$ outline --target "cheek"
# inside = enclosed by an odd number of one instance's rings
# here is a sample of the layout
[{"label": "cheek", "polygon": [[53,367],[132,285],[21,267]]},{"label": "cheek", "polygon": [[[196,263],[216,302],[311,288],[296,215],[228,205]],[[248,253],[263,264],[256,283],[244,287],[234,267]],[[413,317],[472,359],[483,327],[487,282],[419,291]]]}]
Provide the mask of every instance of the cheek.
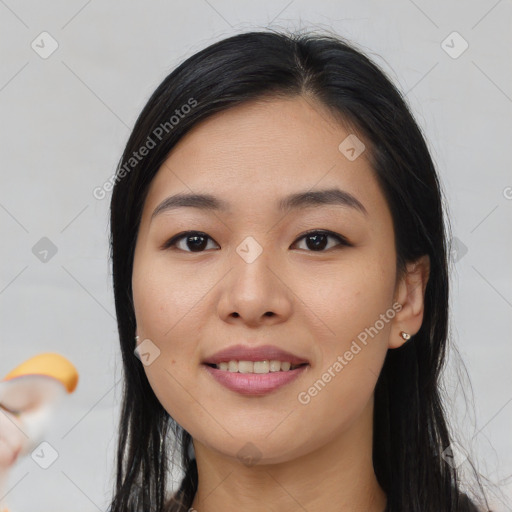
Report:
[{"label": "cheek", "polygon": [[324,272],[318,270],[309,274],[315,277],[306,278],[302,277],[294,282],[294,290],[304,303],[304,311],[318,326],[317,334],[325,340],[325,346],[338,349],[357,336],[364,329],[374,325],[377,320],[391,308],[394,290],[394,260],[386,261],[381,257],[354,251],[354,257],[345,259],[343,264],[334,266]]},{"label": "cheek", "polygon": [[143,256],[134,262],[133,278],[132,280],[134,305],[138,328],[144,336],[158,340],[166,340],[175,336],[181,325],[187,324],[189,314],[207,293],[213,284],[207,274],[197,280],[197,270],[190,265],[176,266],[171,267],[165,256],[152,256],[151,261]]},{"label": "cheek", "polygon": [[315,292],[309,294],[305,305],[319,316],[322,335],[316,339],[316,354],[318,363],[306,380],[297,397],[302,414],[324,419],[324,436],[335,436],[341,428],[345,428],[359,417],[372,395],[387,352],[387,337],[395,312],[392,308],[394,269],[377,258],[370,258],[338,269],[336,278],[316,280]]},{"label": "cheek", "polygon": [[197,377],[198,368],[197,335],[200,330],[202,300],[214,284],[213,278],[205,274],[201,279],[197,278],[197,270],[192,273],[192,266],[172,269],[164,257],[152,255],[150,261],[142,255],[134,263],[132,283],[134,306],[138,333],[142,343],[147,339],[157,347],[152,349],[159,355],[149,364],[144,366],[145,373],[156,396],[166,410],[179,424],[187,425],[191,410],[195,410],[196,400],[185,390],[194,388],[190,385]]}]

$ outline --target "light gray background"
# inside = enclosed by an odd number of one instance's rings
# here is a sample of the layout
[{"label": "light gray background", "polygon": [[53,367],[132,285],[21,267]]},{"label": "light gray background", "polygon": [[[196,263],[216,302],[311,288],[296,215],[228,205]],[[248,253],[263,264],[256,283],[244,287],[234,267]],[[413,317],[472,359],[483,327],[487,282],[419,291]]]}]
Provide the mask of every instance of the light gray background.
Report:
[{"label": "light gray background", "polygon": [[[268,26],[292,29],[331,29],[365,48],[406,93],[418,121],[425,132],[445,188],[456,244],[452,294],[452,332],[468,369],[474,391],[475,417],[461,409],[456,415],[467,443],[480,460],[480,469],[510,497],[512,493],[512,414],[511,335],[512,291],[511,250],[512,177],[511,168],[512,72],[510,63],[512,6],[510,0],[454,1],[397,0],[390,2],[352,0],[276,1],[193,0],[186,2],[73,0],[48,2],[0,0],[0,128],[1,152],[0,227],[2,236],[0,274],[0,375],[39,351],[58,351],[73,361],[81,372],[78,388],[59,412],[47,439],[60,456],[46,471],[26,457],[12,471],[7,500],[14,511],[61,511],[88,512],[105,509],[111,492],[121,373],[108,255],[108,205],[110,197],[97,201],[91,192],[111,176],[138,113],[161,80],[185,58],[213,42],[234,33]],[[57,253],[45,263],[36,258],[31,249],[44,236],[57,246]],[[49,49],[49,36],[39,36],[45,30],[58,42],[58,49],[45,60],[31,48],[32,41]],[[465,43],[451,32],[457,31],[470,47],[455,59],[445,49],[458,54]],[[452,398],[459,404],[462,391],[451,385]],[[504,503],[496,499],[494,511],[509,510]],[[468,383],[461,388],[469,394]]]}]

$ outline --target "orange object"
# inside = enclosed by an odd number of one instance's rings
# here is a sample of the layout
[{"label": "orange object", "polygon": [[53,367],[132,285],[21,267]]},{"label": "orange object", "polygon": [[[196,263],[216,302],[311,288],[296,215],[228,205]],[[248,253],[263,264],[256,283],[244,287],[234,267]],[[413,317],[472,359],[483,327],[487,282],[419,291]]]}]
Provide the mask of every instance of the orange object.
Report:
[{"label": "orange object", "polygon": [[78,372],[72,363],[63,356],[57,353],[43,353],[29,359],[22,363],[11,371],[4,377],[3,381],[9,381],[16,378],[28,376],[45,376],[55,379],[63,384],[68,393],[72,393],[76,388],[78,381]]}]

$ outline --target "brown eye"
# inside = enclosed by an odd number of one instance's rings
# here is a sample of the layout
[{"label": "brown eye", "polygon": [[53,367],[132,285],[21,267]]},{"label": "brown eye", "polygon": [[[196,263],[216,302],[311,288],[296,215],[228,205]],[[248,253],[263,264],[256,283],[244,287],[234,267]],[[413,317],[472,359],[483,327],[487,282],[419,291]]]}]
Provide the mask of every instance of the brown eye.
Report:
[{"label": "brown eye", "polygon": [[[329,231],[325,231],[315,230],[317,231],[312,231],[300,237],[295,243],[301,240],[305,240],[305,244],[307,249],[314,252],[324,252],[329,243],[329,238],[337,241],[338,243],[333,245],[334,247],[345,246],[351,246],[346,239],[340,235]],[[327,249],[331,249],[333,247],[332,245]]]},{"label": "brown eye", "polygon": [[177,235],[163,245],[164,250],[165,249],[176,246],[180,250],[187,252],[203,252],[207,246],[208,239],[213,241],[208,235],[202,232],[190,231]]}]

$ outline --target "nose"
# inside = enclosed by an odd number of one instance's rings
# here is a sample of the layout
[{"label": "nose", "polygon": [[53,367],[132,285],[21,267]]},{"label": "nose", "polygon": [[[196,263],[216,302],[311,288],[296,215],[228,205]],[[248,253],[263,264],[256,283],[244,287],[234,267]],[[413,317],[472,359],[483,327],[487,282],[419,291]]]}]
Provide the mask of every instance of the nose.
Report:
[{"label": "nose", "polygon": [[218,314],[225,322],[241,322],[250,327],[256,327],[260,325],[269,325],[286,321],[292,313],[293,295],[290,288],[290,283],[286,283],[286,278],[276,265],[270,265],[268,259],[262,253],[255,261],[248,263],[240,258],[234,261],[234,266],[224,281],[221,295],[218,305]]}]

